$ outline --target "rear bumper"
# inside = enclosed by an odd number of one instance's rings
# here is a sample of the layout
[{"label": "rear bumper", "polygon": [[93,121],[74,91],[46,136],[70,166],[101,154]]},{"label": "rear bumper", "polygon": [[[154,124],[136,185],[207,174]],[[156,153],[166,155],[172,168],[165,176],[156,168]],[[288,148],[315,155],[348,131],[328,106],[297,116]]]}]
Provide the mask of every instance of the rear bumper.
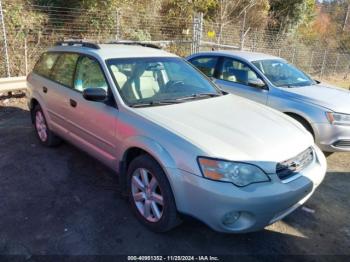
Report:
[{"label": "rear bumper", "polygon": [[[248,186],[239,188],[230,183],[218,182],[210,180],[176,169],[170,169],[166,170],[171,174],[172,179],[171,183],[176,201],[177,207],[180,212],[190,215],[202,221],[216,231],[232,233],[236,233],[256,231],[283,218],[305,202],[311,195],[324,178],[326,170],[326,161],[323,154],[317,148],[317,160],[302,171],[296,179],[284,184],[275,173],[270,175],[271,181],[269,182],[252,184]],[[238,217],[231,225],[223,222],[227,216],[233,216]]]},{"label": "rear bumper", "polygon": [[350,152],[350,126],[332,125],[328,123],[318,123],[312,125],[316,136],[316,142],[322,151],[329,152]]}]

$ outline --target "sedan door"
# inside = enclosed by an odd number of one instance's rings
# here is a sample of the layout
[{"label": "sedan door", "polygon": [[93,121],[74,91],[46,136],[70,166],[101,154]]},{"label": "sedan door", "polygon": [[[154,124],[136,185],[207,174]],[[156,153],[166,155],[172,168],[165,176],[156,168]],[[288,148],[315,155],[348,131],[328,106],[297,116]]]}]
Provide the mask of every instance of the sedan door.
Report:
[{"label": "sedan door", "polygon": [[220,63],[218,67],[218,71],[215,82],[223,90],[255,101],[263,104],[267,104],[268,96],[268,92],[267,85],[264,84],[264,82],[256,72],[244,62],[232,58],[226,57],[222,57]]}]

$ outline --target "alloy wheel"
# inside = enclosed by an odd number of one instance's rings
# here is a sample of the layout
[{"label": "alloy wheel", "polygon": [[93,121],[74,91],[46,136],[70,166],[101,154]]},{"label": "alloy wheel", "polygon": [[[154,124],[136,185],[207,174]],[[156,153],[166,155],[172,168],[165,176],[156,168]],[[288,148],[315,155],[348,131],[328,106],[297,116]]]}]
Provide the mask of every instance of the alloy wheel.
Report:
[{"label": "alloy wheel", "polygon": [[164,207],[164,203],[163,196],[160,189],[159,184],[155,176],[151,172],[144,168],[138,168],[133,172],[131,182],[131,189],[134,203],[136,206],[139,212],[147,221],[152,222],[158,222],[161,218],[163,213]]},{"label": "alloy wheel", "polygon": [[35,124],[37,132],[38,135],[41,141],[44,142],[46,141],[48,136],[47,133],[47,128],[46,124],[45,119],[42,112],[41,111],[37,111],[35,117]]}]

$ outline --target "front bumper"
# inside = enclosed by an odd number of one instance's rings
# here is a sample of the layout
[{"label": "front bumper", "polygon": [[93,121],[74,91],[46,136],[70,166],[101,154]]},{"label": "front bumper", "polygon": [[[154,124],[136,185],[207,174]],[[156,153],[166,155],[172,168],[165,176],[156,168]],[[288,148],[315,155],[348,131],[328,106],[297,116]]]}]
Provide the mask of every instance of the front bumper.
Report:
[{"label": "front bumper", "polygon": [[[171,175],[171,184],[174,194],[179,212],[190,215],[202,221],[216,231],[233,233],[257,231],[281,219],[293,211],[307,200],[324,178],[326,170],[326,161],[324,156],[320,150],[316,148],[316,159],[294,179],[287,183],[280,180],[276,174],[270,175],[271,182],[257,183],[244,187],[239,188],[230,183],[220,182],[210,180],[176,169],[167,169],[167,173]],[[233,214],[239,214],[239,218],[232,224],[228,225],[223,223],[224,218],[228,213]]]},{"label": "front bumper", "polygon": [[350,152],[350,126],[333,125],[328,123],[314,123],[312,125],[315,135],[316,142],[322,151],[329,152]]}]

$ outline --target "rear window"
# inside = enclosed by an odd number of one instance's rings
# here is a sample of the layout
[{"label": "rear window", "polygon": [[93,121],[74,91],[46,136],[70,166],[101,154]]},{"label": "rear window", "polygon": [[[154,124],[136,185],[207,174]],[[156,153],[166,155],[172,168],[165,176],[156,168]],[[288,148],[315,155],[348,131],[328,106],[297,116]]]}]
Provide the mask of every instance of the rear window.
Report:
[{"label": "rear window", "polygon": [[40,58],[33,70],[33,72],[40,75],[45,77],[49,77],[51,70],[55,63],[59,55],[60,54],[54,53],[44,53]]}]

